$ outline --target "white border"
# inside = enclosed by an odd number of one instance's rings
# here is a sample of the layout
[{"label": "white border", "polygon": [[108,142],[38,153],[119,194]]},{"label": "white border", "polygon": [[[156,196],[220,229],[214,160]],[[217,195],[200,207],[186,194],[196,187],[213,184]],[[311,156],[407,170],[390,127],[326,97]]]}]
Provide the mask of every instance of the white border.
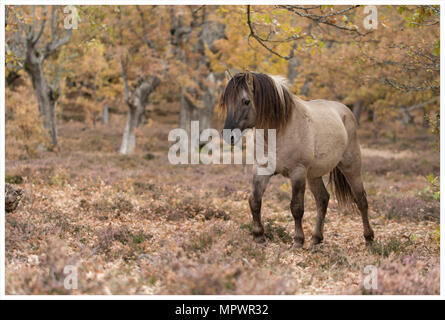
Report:
[{"label": "white border", "polygon": [[[202,299],[211,300],[310,300],[341,300],[345,299],[356,300],[396,300],[400,299],[409,300],[441,300],[445,298],[444,285],[445,269],[443,265],[444,246],[441,246],[440,265],[441,269],[440,280],[441,294],[436,296],[422,295],[312,295],[196,295],[74,295],[5,295],[5,222],[4,199],[5,159],[5,111],[5,70],[3,66],[0,75],[0,87],[2,91],[0,99],[0,133],[1,137],[0,164],[0,264],[0,300],[79,300],[83,299],[90,300],[116,300],[120,299],[127,300],[198,300]],[[229,0],[224,1],[218,0],[196,1],[148,1],[134,0],[130,2],[111,0],[75,1],[70,0],[64,1],[51,1],[45,0],[36,2],[32,0],[13,1],[8,0],[1,3],[0,11],[1,19],[0,43],[2,43],[1,57],[0,64],[5,67],[5,30],[4,26],[5,20],[4,5],[34,5],[38,4],[57,5],[119,5],[153,4],[170,5],[197,5],[201,4],[212,5],[244,5],[248,4],[263,5],[271,4],[272,0],[266,1],[258,0],[253,3],[253,1],[239,0],[235,1]],[[354,3],[355,4],[380,5],[411,5],[428,4],[441,6],[440,32],[442,36],[444,29],[444,15],[442,1],[425,1],[420,2],[415,0],[395,1],[351,1],[331,0],[329,4],[341,5]],[[440,161],[442,166],[445,160],[443,151],[445,135],[442,124],[445,118],[445,113],[443,107],[445,95],[441,89],[440,96],[441,105],[440,112],[441,117],[440,148]],[[444,67],[443,54],[445,45],[441,38],[441,71]],[[274,0],[272,4],[288,4],[295,1]],[[297,4],[313,4],[320,1],[299,0]],[[440,208],[442,222],[444,217],[444,206],[442,196]],[[441,72],[441,87],[445,87],[443,76]],[[445,182],[443,173],[440,178],[442,187]],[[443,239],[445,231],[442,226],[441,231],[441,239]]]}]

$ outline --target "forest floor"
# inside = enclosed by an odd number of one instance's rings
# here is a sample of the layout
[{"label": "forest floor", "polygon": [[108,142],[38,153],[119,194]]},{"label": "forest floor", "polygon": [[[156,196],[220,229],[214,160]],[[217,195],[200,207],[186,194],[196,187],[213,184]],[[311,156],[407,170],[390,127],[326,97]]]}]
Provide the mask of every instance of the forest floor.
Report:
[{"label": "forest floor", "polygon": [[[310,238],[316,215],[315,202],[311,193],[306,191],[304,223],[306,242],[302,250],[292,247],[294,224],[289,208],[290,188],[288,180],[280,176],[273,177],[264,197],[262,215],[268,241],[262,245],[254,242],[251,233],[251,219],[248,202],[251,178],[250,169],[239,165],[172,165],[167,161],[168,132],[176,126],[177,115],[159,112],[152,123],[139,128],[135,155],[123,156],[118,153],[124,118],[116,115],[109,124],[92,127],[76,122],[70,122],[59,125],[60,143],[58,151],[41,153],[35,158],[18,157],[14,152],[14,141],[7,139],[6,182],[14,183],[26,193],[17,211],[6,215],[6,294],[439,294],[439,201],[434,199],[427,178],[428,174],[440,175],[439,152],[432,147],[433,139],[426,129],[415,126],[403,127],[363,124],[359,133],[362,145],[364,179],[370,207],[369,215],[377,239],[371,249],[365,246],[360,215],[340,209],[331,197],[325,225],[324,243],[314,248],[310,248]],[[370,264],[377,269],[377,289],[368,290],[364,286]],[[64,288],[64,280],[71,271],[65,266],[74,266],[78,277],[77,289]]]}]

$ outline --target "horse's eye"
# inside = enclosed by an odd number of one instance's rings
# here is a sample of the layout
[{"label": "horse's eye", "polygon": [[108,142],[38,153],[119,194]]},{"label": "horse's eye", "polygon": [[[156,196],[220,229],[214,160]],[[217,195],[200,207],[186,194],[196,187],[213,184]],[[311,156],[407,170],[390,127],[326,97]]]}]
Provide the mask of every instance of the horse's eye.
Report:
[{"label": "horse's eye", "polygon": [[243,100],[244,105],[249,105],[250,104],[250,100],[246,99]]}]

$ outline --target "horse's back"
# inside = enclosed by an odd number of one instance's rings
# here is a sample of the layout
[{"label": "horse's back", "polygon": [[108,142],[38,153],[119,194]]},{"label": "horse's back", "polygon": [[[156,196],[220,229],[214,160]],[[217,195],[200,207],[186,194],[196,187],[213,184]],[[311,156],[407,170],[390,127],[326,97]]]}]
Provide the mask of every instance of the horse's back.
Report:
[{"label": "horse's back", "polygon": [[348,141],[355,136],[357,128],[357,122],[353,113],[347,106],[339,102],[320,99],[305,102],[309,105],[310,113],[315,122],[325,126],[330,125],[336,127],[340,126],[346,130],[348,138]]},{"label": "horse's back", "polygon": [[343,104],[338,102],[325,100],[313,100],[306,102],[311,120],[312,132],[314,136],[314,153],[315,159],[309,176],[318,176],[326,173],[334,168],[342,158],[351,141],[355,138],[357,125],[353,114],[349,108]]}]

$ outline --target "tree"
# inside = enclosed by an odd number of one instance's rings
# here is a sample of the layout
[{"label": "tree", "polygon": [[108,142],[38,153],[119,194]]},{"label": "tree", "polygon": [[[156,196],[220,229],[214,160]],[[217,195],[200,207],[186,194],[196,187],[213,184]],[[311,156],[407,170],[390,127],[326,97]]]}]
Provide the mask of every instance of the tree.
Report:
[{"label": "tree", "polygon": [[38,101],[39,111],[43,119],[43,125],[49,132],[53,146],[57,146],[58,142],[57,136],[56,115],[56,107],[59,94],[58,89],[58,81],[57,77],[53,83],[49,82],[45,73],[44,64],[51,56],[55,55],[58,49],[70,41],[72,30],[68,29],[62,32],[58,26],[60,22],[59,17],[60,8],[52,5],[49,25],[49,34],[45,33],[47,22],[47,9],[44,5],[38,13],[36,6],[26,7],[13,7],[9,6],[7,19],[8,23],[7,54],[13,62],[6,66],[16,71],[23,68],[30,77]]},{"label": "tree", "polygon": [[139,83],[131,93],[127,83],[128,82],[125,67],[123,64],[122,70],[125,86],[124,93],[125,91],[125,100],[129,108],[128,112],[126,125],[124,130],[120,152],[122,154],[128,154],[133,153],[136,143],[135,131],[139,124],[140,124],[145,111],[145,105],[146,107],[150,95],[156,88],[159,85],[160,81],[159,77],[155,76],[151,76],[148,80],[141,78]]},{"label": "tree", "polygon": [[[127,119],[120,149],[120,154],[131,154],[134,150],[136,143],[136,134],[135,130],[142,121],[145,115],[145,109],[147,105],[149,97],[159,85],[161,80],[162,75],[158,76],[159,73],[165,73],[166,69],[165,64],[163,63],[157,50],[155,42],[149,38],[150,33],[154,33],[160,27],[156,22],[151,25],[147,26],[146,22],[152,20],[145,18],[147,14],[151,19],[156,16],[156,7],[151,6],[145,7],[145,11],[140,7],[136,6],[136,12],[129,10],[125,12],[125,17],[123,17],[123,8],[116,8],[117,14],[117,19],[118,39],[120,47],[120,57],[125,101],[128,107]],[[143,62],[146,68],[142,68],[138,64],[137,79],[132,88],[130,88],[128,70],[129,65],[132,61],[134,69],[135,63],[142,58]],[[134,14],[138,15],[139,26],[135,27],[132,22],[134,22]],[[124,26],[125,28],[126,35],[124,35]],[[139,33],[137,28],[141,28]],[[129,52],[131,52],[131,62],[130,56]],[[128,46],[124,48],[124,44]]]},{"label": "tree", "polygon": [[362,113],[367,112],[375,119],[401,118],[405,122],[412,122],[414,111],[422,108],[426,114],[438,111],[439,73],[439,6],[378,6],[378,29],[371,31],[363,28],[364,6],[325,6],[272,5],[260,6],[76,6],[84,21],[76,32],[59,28],[61,8],[40,6],[7,6],[6,80],[11,89],[25,82],[19,79],[27,72],[32,82],[45,128],[50,132],[52,144],[57,145],[56,106],[59,114],[94,124],[110,108],[110,112],[127,112],[120,151],[126,155],[134,151],[138,129],[149,115],[150,104],[179,103],[179,126],[190,132],[190,121],[199,120],[201,130],[210,127],[217,95],[224,78],[224,71],[228,69],[233,73],[247,69],[266,73],[287,75],[293,92],[306,99],[321,98],[341,101],[353,110],[359,121]]},{"label": "tree", "polygon": [[222,78],[222,73],[217,74],[212,68],[209,61],[208,52],[215,54],[217,50],[214,44],[216,41],[225,37],[224,31],[225,27],[219,20],[216,14],[216,7],[204,6],[177,7],[170,7],[170,33],[171,55],[176,58],[174,67],[170,69],[170,78],[179,78],[180,92],[180,108],[179,125],[189,133],[191,121],[199,121],[200,131],[211,127],[211,122],[216,101],[216,91],[218,78]]},{"label": "tree", "polygon": [[[439,86],[439,29],[438,24],[440,11],[439,6],[378,6],[378,30],[365,30],[361,23],[365,17],[359,6],[305,6],[281,5],[268,8],[247,6],[246,23],[249,28],[248,33],[264,50],[283,60],[290,61],[297,55],[300,64],[299,71],[294,83],[294,89],[310,98],[325,98],[339,100],[350,106],[359,120],[362,110],[367,109],[377,115],[385,116],[401,114],[406,121],[412,118],[407,114],[418,106],[439,105],[432,103],[437,101]],[[289,24],[289,12],[294,20]]]}]

